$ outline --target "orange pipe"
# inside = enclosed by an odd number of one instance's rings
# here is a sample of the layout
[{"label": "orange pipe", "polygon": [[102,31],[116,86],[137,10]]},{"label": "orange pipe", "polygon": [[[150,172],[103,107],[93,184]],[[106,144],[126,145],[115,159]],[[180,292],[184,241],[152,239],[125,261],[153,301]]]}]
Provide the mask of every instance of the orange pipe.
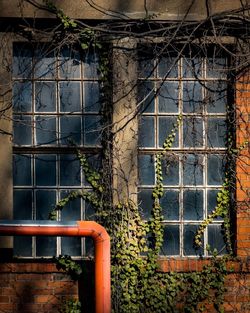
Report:
[{"label": "orange pipe", "polygon": [[95,222],[89,221],[79,221],[75,223],[61,224],[63,223],[57,222],[48,224],[44,224],[44,221],[31,221],[28,225],[28,221],[0,221],[0,235],[19,235],[42,236],[67,236],[90,237],[94,240],[95,250],[95,313],[111,313],[111,294],[110,271],[110,238],[104,227]]}]

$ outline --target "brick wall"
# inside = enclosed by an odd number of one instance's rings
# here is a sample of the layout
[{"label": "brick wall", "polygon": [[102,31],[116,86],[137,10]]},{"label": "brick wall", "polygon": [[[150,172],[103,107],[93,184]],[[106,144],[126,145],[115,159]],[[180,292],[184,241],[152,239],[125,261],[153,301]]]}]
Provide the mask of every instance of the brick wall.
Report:
[{"label": "brick wall", "polygon": [[77,298],[78,294],[78,286],[77,282],[71,280],[69,276],[56,270],[55,264],[31,264],[23,263],[19,264],[9,263],[0,265],[0,313],[23,313],[34,312],[38,313],[47,312],[47,313],[58,312],[59,309],[67,299]]}]

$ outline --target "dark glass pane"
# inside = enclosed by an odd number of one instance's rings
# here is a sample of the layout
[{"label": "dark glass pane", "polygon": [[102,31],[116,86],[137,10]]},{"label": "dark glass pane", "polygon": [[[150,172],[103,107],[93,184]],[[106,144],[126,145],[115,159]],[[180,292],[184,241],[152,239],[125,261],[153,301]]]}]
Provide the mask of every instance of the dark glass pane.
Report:
[{"label": "dark glass pane", "polygon": [[60,185],[63,186],[77,186],[81,185],[81,174],[80,165],[79,161],[75,155],[69,155],[65,154],[60,156]]},{"label": "dark glass pane", "polygon": [[56,110],[56,84],[53,82],[36,82],[35,85],[35,110],[38,112],[55,112]]},{"label": "dark glass pane", "polygon": [[13,216],[14,220],[31,220],[32,218],[32,202],[33,204],[32,197],[32,190],[14,190],[13,195]]},{"label": "dark glass pane", "polygon": [[226,143],[227,127],[226,120],[223,118],[208,118],[208,127],[207,134],[208,138],[207,139],[209,148],[210,147],[217,147],[224,148],[226,147]]},{"label": "dark glass pane", "polygon": [[99,60],[98,56],[94,53],[88,53],[85,58],[84,60],[83,69],[83,76],[86,78],[98,78],[98,74]]},{"label": "dark glass pane", "polygon": [[174,155],[167,155],[162,161],[162,168],[163,184],[166,185],[178,185],[179,183],[179,157]]},{"label": "dark glass pane", "polygon": [[140,82],[138,86],[138,100],[140,104],[140,111],[143,113],[151,113],[155,112],[155,98],[154,83],[152,82],[147,82],[143,81],[145,82]]},{"label": "dark glass pane", "polygon": [[164,218],[164,220],[179,220],[179,191],[173,190],[165,190],[163,197],[160,199],[160,203],[162,208],[162,214]]},{"label": "dark glass pane", "polygon": [[62,255],[79,256],[81,256],[81,238],[77,237],[61,237],[61,251]]},{"label": "dark glass pane", "polygon": [[61,144],[66,145],[79,144],[77,145],[81,144],[81,128],[82,130],[81,123],[82,119],[81,116],[67,116],[69,115],[60,117],[60,128]]},{"label": "dark glass pane", "polygon": [[154,157],[151,155],[139,155],[138,161],[139,165],[139,180],[141,185],[154,185],[155,183],[155,178],[154,161]]},{"label": "dark glass pane", "polygon": [[[159,117],[159,147],[163,147],[163,145],[168,136],[170,135],[175,123],[176,123],[177,119],[176,117]],[[177,147],[179,146],[178,141],[179,143],[179,137],[178,130],[177,133],[175,135],[174,141],[172,147]]]},{"label": "dark glass pane", "polygon": [[139,146],[142,147],[154,147],[155,145],[155,121],[154,117],[141,116],[140,118],[139,131]]},{"label": "dark glass pane", "polygon": [[184,254],[185,256],[190,255],[199,256],[203,255],[204,251],[204,249],[200,247],[201,248],[197,248],[194,244],[194,239],[198,229],[198,225],[185,225],[184,228]]},{"label": "dark glass pane", "polygon": [[[207,210],[208,214],[211,214],[215,209],[217,205],[217,196],[220,190],[208,190],[207,193]],[[219,217],[217,218],[216,219],[216,220],[220,220],[223,219]]]},{"label": "dark glass pane", "polygon": [[138,195],[138,202],[141,209],[141,215],[143,219],[147,220],[151,217],[151,213],[153,206],[154,200],[153,202],[152,194],[153,190],[151,189],[141,189]]},{"label": "dark glass pane", "polygon": [[[61,220],[64,221],[76,221],[81,220],[81,200],[80,198],[76,198],[76,199],[70,201],[66,204],[61,212]],[[70,191],[68,192],[61,192],[61,199],[62,199],[68,196],[70,192]]]},{"label": "dark glass pane", "polygon": [[101,107],[100,104],[100,96],[99,83],[93,82],[85,82],[83,87],[84,89],[84,106],[85,112],[94,112],[98,113],[99,112]]},{"label": "dark glass pane", "polygon": [[13,253],[15,257],[31,257],[32,255],[32,237],[30,236],[14,236],[14,242]]},{"label": "dark glass pane", "polygon": [[79,52],[76,51],[70,48],[63,48],[60,55],[59,59],[60,65],[59,63],[60,73],[60,77],[67,79],[71,78],[80,78],[80,69],[81,63],[80,56]]},{"label": "dark glass pane", "polygon": [[183,141],[184,147],[192,147],[194,148],[203,146],[203,122],[201,118],[184,118],[183,123]]},{"label": "dark glass pane", "polygon": [[31,175],[31,155],[14,155],[13,158],[13,182],[14,186],[28,186],[32,184]]},{"label": "dark glass pane", "polygon": [[81,100],[80,87],[80,83],[78,82],[74,82],[70,81],[72,82],[60,82],[59,86],[60,90],[59,92],[60,94],[60,111],[63,112],[80,112],[81,110]]},{"label": "dark glass pane", "polygon": [[13,117],[13,126],[14,136],[13,140],[15,145],[31,145],[32,143],[32,124],[31,117],[29,116],[23,116],[17,115]]},{"label": "dark glass pane", "polygon": [[32,51],[30,46],[28,45],[21,44],[17,43],[14,43],[13,48],[13,77],[22,78],[28,78],[31,76],[32,64]]},{"label": "dark glass pane", "polygon": [[196,78],[200,76],[201,76],[202,70],[202,59],[197,57],[192,57],[194,58],[184,58],[183,61],[183,77],[191,78],[190,77]]},{"label": "dark glass pane", "polygon": [[[99,154],[92,154],[90,155],[85,155],[87,159],[87,161],[91,168],[95,171],[99,173],[101,171],[102,167],[102,156]],[[84,171],[83,174],[83,179],[84,185],[89,186],[91,185],[89,184],[84,176]]]},{"label": "dark glass pane", "polygon": [[50,213],[54,208],[56,204],[57,201],[56,196],[56,191],[54,190],[37,190],[35,194],[36,196],[36,202],[35,200],[36,206],[36,220],[48,220],[48,217]]},{"label": "dark glass pane", "polygon": [[56,119],[55,117],[47,116],[37,116],[36,119],[36,126],[35,124],[36,132],[36,144],[39,145],[43,144],[47,145],[56,144],[56,138],[57,140],[56,133]]},{"label": "dark glass pane", "polygon": [[179,105],[178,95],[179,93],[178,86],[179,82],[165,82],[165,83],[161,85],[159,95],[159,112],[162,113],[178,113],[179,109],[178,105]]},{"label": "dark glass pane", "polygon": [[96,115],[86,115],[88,116],[84,116],[84,144],[89,146],[93,146],[100,145],[101,141],[101,117]]},{"label": "dark glass pane", "polygon": [[35,173],[36,185],[39,186],[55,186],[56,184],[56,156],[54,155],[44,155],[40,154],[42,155],[37,155],[35,159]]},{"label": "dark glass pane", "polygon": [[158,66],[158,73],[159,77],[166,78],[171,78],[169,77],[178,78],[178,65],[177,61],[175,57],[164,57],[160,59]]},{"label": "dark glass pane", "polygon": [[183,200],[183,214],[184,220],[199,220],[203,219],[203,191],[199,190],[186,190],[184,191]]},{"label": "dark glass pane", "polygon": [[153,60],[152,55],[148,55],[150,56],[140,56],[139,65],[139,77],[142,78],[146,78],[153,77],[154,75],[154,58]]},{"label": "dark glass pane", "polygon": [[208,158],[208,171],[207,169],[208,175],[208,184],[211,185],[222,185],[225,177],[225,164],[224,160],[225,156],[221,155],[209,155]]},{"label": "dark glass pane", "polygon": [[92,238],[88,237],[85,238],[85,243],[86,255],[89,256],[94,256],[94,242]]},{"label": "dark glass pane", "polygon": [[56,254],[56,238],[54,237],[48,236],[37,236],[36,239],[36,255],[39,256],[55,256]]},{"label": "dark glass pane", "polygon": [[208,113],[226,113],[227,97],[227,83],[222,81],[213,81],[207,83],[207,96],[206,98],[207,100],[206,104]]},{"label": "dark glass pane", "polygon": [[96,220],[95,213],[95,209],[91,203],[87,202],[85,202],[85,220],[95,221]]},{"label": "dark glass pane", "polygon": [[186,113],[198,113],[202,112],[203,107],[202,96],[202,88],[200,83],[198,82],[184,82],[183,85],[183,112]]},{"label": "dark glass pane", "polygon": [[212,58],[208,58],[207,63],[207,77],[212,78],[226,78],[227,74],[227,69],[226,58],[220,57],[216,57],[216,56]]},{"label": "dark glass pane", "polygon": [[226,252],[226,245],[223,232],[222,227],[221,225],[209,225],[208,228],[208,243],[212,252],[216,249],[219,255],[227,253]]},{"label": "dark glass pane", "polygon": [[45,46],[41,47],[35,51],[35,56],[34,63],[35,61],[34,70],[34,76],[37,78],[44,78],[42,77],[50,78],[54,78],[55,76],[56,60],[53,52],[49,51],[49,46]]},{"label": "dark glass pane", "polygon": [[14,82],[13,85],[13,111],[16,112],[29,112],[31,111],[32,103],[32,87],[31,82]]},{"label": "dark glass pane", "polygon": [[177,225],[166,225],[164,227],[163,242],[161,254],[164,255],[179,255],[180,253],[180,235],[179,226]]},{"label": "dark glass pane", "polygon": [[188,154],[183,157],[183,177],[184,185],[202,185],[203,183],[203,157],[202,155],[192,154]]}]

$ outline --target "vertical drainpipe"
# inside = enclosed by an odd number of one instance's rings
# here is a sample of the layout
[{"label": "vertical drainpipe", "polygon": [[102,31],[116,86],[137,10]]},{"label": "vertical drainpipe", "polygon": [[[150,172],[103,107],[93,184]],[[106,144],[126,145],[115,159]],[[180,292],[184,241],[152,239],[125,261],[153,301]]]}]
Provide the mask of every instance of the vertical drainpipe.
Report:
[{"label": "vertical drainpipe", "polygon": [[95,247],[95,313],[111,313],[111,299],[110,254],[110,238],[104,227],[95,222],[89,221],[84,221],[72,222],[65,224],[62,222],[52,222],[46,223],[43,221],[0,221],[0,235],[18,235],[41,236],[61,236],[84,237],[90,237],[93,239]]}]

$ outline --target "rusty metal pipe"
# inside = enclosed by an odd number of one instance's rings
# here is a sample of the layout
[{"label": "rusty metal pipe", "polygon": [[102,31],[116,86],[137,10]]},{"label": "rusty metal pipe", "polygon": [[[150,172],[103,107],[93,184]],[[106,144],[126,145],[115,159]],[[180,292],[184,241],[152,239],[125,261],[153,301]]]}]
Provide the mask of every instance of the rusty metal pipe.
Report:
[{"label": "rusty metal pipe", "polygon": [[84,237],[90,237],[93,239],[95,248],[95,313],[111,313],[111,294],[110,271],[110,238],[104,227],[93,221],[62,222],[46,221],[19,221],[0,221],[0,235],[11,235],[44,236],[61,236]]}]

